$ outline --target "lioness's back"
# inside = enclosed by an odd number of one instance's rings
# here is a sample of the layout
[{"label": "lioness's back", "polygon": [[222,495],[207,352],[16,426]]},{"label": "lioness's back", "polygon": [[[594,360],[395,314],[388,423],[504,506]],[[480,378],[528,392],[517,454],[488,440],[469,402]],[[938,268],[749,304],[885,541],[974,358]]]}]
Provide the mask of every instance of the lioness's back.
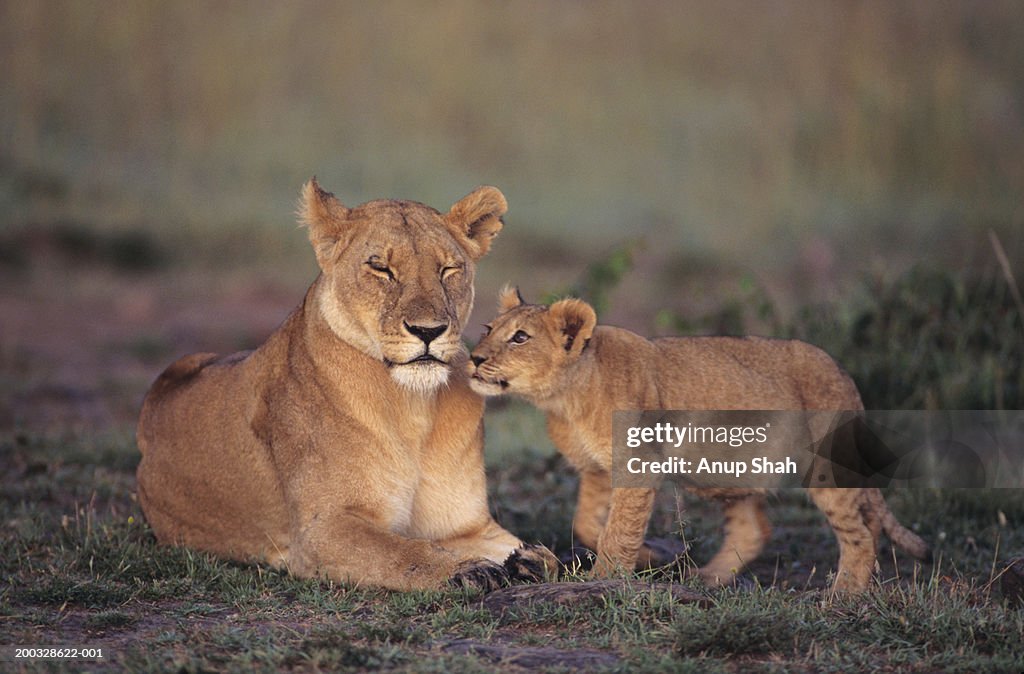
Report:
[{"label": "lioness's back", "polygon": [[140,450],[145,453],[145,443],[144,431],[151,421],[152,410],[169,398],[192,384],[211,366],[229,366],[242,360],[252,352],[245,351],[226,356],[205,352],[191,354],[181,358],[170,365],[158,376],[145,397],[138,432]]},{"label": "lioness's back", "polygon": [[[280,489],[272,476],[270,462],[246,422],[259,400],[247,364],[253,352],[242,352],[224,356],[208,353],[192,354],[176,361],[160,375],[144,401],[137,434],[138,445],[143,457],[136,472],[140,501],[159,540],[169,543],[184,543],[230,556],[244,559],[256,556],[245,542],[255,538],[265,540],[268,547],[288,548],[286,538],[279,533],[287,526]],[[225,395],[233,386],[249,392],[248,396]]]}]

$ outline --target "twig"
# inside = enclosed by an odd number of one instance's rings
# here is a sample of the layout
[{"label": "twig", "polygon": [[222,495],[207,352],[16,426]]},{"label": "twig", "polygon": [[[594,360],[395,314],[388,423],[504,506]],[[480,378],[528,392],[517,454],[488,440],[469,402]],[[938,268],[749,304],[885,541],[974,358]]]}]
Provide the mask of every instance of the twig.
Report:
[{"label": "twig", "polygon": [[1024,299],[1018,286],[1012,271],[1010,264],[1000,240],[994,230],[989,229],[989,235],[990,241],[997,259],[1001,267],[1022,319],[1024,321]]},{"label": "twig", "polygon": [[703,607],[709,606],[712,602],[708,596],[675,583],[650,583],[627,580],[601,580],[585,582],[562,582],[512,586],[489,593],[483,600],[483,607],[493,613],[497,614],[514,607],[532,603],[542,603],[556,605],[577,605],[586,600],[603,601],[609,594],[617,592],[653,592],[662,591],[671,595],[672,600],[679,604],[690,603]]}]

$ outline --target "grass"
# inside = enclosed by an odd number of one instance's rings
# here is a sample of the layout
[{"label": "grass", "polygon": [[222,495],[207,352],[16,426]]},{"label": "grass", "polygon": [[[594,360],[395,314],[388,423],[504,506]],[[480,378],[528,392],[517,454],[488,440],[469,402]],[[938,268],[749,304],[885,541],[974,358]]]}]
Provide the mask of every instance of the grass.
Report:
[{"label": "grass", "polygon": [[676,624],[674,648],[682,655],[715,658],[750,658],[751,669],[768,671],[772,665],[756,661],[773,655],[784,660],[790,668],[797,666],[812,671],[841,671],[904,668],[913,671],[1010,671],[1021,664],[1016,644],[1024,622],[1021,612],[994,606],[980,609],[967,588],[948,587],[937,581],[910,588],[881,588],[856,601],[835,601],[826,605],[808,596],[794,597],[763,590],[752,594],[728,593],[720,599],[715,611],[689,610],[690,614]]},{"label": "grass", "polygon": [[[130,437],[49,436],[24,433],[3,439],[4,479],[0,508],[5,543],[0,550],[0,642],[10,644],[72,643],[104,646],[109,666],[133,671],[292,670],[513,671],[513,662],[546,662],[548,670],[749,671],[845,671],[862,668],[916,671],[1012,671],[1024,665],[1019,643],[1024,613],[1004,602],[991,580],[1005,558],[1024,552],[1024,495],[1017,491],[906,491],[889,495],[900,518],[934,544],[938,562],[932,567],[915,566],[883,549],[880,582],[865,599],[831,600],[821,592],[836,550],[820,516],[799,493],[777,495],[770,509],[777,534],[748,577],[753,586],[712,592],[709,609],[675,603],[663,593],[627,588],[594,602],[567,606],[527,605],[496,615],[483,607],[478,594],[452,590],[401,594],[296,578],[269,568],[226,562],[195,551],[158,547],[131,496],[135,451]],[[492,458],[492,504],[503,522],[524,537],[566,551],[575,478],[543,449],[520,454],[510,450]],[[687,497],[681,525],[674,493],[666,489],[651,529],[654,535],[684,534],[695,560],[705,559],[717,544],[720,522],[711,505]],[[503,436],[532,413],[514,404],[491,412],[490,434]],[[499,436],[497,446],[515,447],[513,439]]]}]

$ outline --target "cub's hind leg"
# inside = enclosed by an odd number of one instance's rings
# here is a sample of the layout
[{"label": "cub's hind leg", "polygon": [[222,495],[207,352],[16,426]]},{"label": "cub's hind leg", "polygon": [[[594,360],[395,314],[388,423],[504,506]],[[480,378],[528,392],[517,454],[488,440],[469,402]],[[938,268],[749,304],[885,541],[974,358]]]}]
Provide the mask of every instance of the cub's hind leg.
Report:
[{"label": "cub's hind leg", "polygon": [[877,544],[881,529],[881,521],[872,503],[869,490],[853,488],[813,488],[808,490],[813,501],[824,513],[836,536],[840,551],[839,564],[833,588],[835,592],[859,592],[867,588],[877,560]]},{"label": "cub's hind leg", "polygon": [[647,488],[616,488],[612,490],[611,504],[607,523],[598,540],[597,559],[591,573],[595,578],[607,577],[623,571],[631,571],[635,568],[653,506],[655,490]]},{"label": "cub's hind leg", "polygon": [[708,585],[716,586],[729,583],[742,568],[758,556],[763,549],[771,533],[771,526],[764,512],[764,498],[760,494],[723,500],[725,536],[721,547],[714,557],[698,571]]}]

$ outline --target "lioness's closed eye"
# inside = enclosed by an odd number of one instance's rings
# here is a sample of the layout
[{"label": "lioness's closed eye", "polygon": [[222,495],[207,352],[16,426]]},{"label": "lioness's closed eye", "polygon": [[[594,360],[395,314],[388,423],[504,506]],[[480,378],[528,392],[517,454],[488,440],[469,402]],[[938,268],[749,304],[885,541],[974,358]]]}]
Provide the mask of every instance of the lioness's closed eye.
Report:
[{"label": "lioness's closed eye", "polygon": [[[546,411],[549,432],[556,447],[582,475],[573,529],[577,540],[598,551],[594,574],[606,575],[615,569],[649,565],[655,554],[642,544],[653,502],[653,489],[611,488],[613,410],[673,409],[690,410],[742,409],[759,410],[863,410],[856,386],[826,353],[803,342],[754,338],[707,337],[647,339],[623,329],[599,325],[593,308],[578,299],[563,300],[548,306],[526,304],[516,289],[505,289],[499,297],[499,313],[471,355],[467,368],[472,388],[484,395],[515,394]],[[839,541],[840,557],[834,588],[840,591],[865,590],[876,561],[877,538],[883,529],[895,543],[917,557],[926,558],[929,550],[922,540],[897,522],[877,489],[809,488],[811,499],[824,512]],[[761,490],[717,489],[696,491],[721,500],[725,509],[725,539],[720,550],[699,572],[712,585],[730,581],[741,568],[760,553],[770,532]]]}]

